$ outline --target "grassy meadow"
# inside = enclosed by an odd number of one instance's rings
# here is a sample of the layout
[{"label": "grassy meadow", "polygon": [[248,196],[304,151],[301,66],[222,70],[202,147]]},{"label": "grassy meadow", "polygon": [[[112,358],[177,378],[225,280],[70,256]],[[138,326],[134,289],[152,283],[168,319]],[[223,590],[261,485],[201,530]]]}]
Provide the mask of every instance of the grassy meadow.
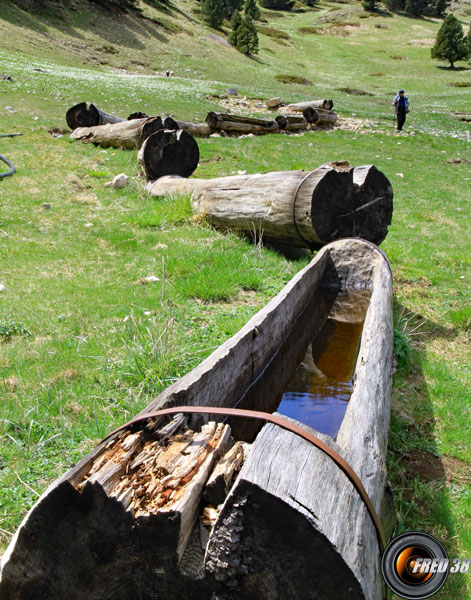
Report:
[{"label": "grassy meadow", "polygon": [[[279,94],[285,102],[321,97],[333,98],[340,117],[355,119],[356,128],[259,137],[199,139],[201,162],[194,176],[205,177],[286,169],[312,169],[326,161],[346,159],[354,165],[374,163],[393,183],[395,203],[393,221],[383,246],[394,272],[397,369],[394,380],[389,466],[398,519],[398,533],[418,528],[439,537],[451,556],[471,557],[471,143],[470,123],[454,114],[470,112],[471,67],[463,62],[453,71],[429,58],[439,19],[364,13],[359,2],[320,2],[316,8],[293,13],[262,11],[270,34],[260,33],[260,55],[250,60],[224,44],[225,34],[202,26],[196,1],[176,0],[158,9],[142,2],[143,16],[52,9],[44,16],[28,14],[9,2],[0,15],[0,75],[7,72],[14,81],[0,80],[0,134],[22,132],[22,137],[0,138],[0,153],[14,162],[18,173],[0,181],[0,307],[0,555],[26,512],[49,483],[93,447],[102,436],[137,413],[158,393],[197,364],[237,330],[308,262],[309,255],[294,259],[231,234],[222,233],[193,218],[188,197],[158,200],[148,197],[138,172],[135,152],[92,147],[50,133],[65,126],[65,110],[79,101],[92,101],[107,111],[125,116],[138,110],[196,121],[220,107],[218,95],[235,86],[241,96],[262,101]],[[412,103],[404,135],[393,132],[392,95],[403,86]],[[451,600],[471,598],[470,574],[451,576],[437,598]],[[102,185],[121,171],[131,176],[130,186],[119,191]],[[452,5],[468,31],[470,16],[466,3]],[[310,80],[309,86],[279,80],[293,75]],[[167,68],[176,72],[170,79],[155,74]],[[159,281],[145,282],[151,274]]]}]

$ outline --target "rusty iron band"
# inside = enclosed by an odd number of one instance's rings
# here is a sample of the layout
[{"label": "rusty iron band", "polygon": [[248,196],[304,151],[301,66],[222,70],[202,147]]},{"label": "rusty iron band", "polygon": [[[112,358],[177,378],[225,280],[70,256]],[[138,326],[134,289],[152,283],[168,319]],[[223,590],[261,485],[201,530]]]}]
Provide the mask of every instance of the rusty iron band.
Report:
[{"label": "rusty iron band", "polygon": [[307,173],[303,179],[298,184],[294,193],[292,205],[292,213],[293,223],[295,227],[297,233],[302,242],[309,248],[312,252],[317,249],[317,246],[304,238],[299,229],[296,219],[296,202],[299,191],[303,184],[311,175],[317,171],[317,169]]},{"label": "rusty iron band", "polygon": [[139,415],[106,436],[102,441],[105,441],[122,430],[145,420],[163,416],[182,413],[189,414],[213,414],[227,416],[250,418],[272,423],[303,438],[329,456],[348,478],[358,492],[373,522],[377,535],[381,553],[385,551],[386,541],[380,519],[359,477],[343,457],[324,442],[314,435],[300,426],[280,416],[265,412],[242,409],[217,407],[193,406],[175,406],[177,407],[166,408]]}]

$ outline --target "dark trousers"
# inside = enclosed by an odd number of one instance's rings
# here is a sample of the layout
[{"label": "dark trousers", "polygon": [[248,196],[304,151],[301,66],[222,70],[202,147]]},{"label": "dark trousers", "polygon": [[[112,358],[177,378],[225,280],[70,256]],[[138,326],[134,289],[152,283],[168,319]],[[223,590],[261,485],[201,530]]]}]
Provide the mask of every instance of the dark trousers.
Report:
[{"label": "dark trousers", "polygon": [[397,118],[398,130],[401,131],[406,119],[406,111],[405,107],[398,107]]}]

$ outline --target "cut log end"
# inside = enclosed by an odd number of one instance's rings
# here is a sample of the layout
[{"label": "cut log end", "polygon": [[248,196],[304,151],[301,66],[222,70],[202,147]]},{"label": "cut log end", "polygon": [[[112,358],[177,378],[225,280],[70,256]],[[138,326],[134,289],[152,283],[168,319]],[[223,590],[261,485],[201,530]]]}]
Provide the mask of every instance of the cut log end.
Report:
[{"label": "cut log end", "polygon": [[371,165],[363,167],[356,168],[349,172],[340,172],[333,170],[326,174],[315,188],[312,197],[312,208],[313,226],[320,240],[325,243],[347,237],[359,237],[379,245],[385,238],[392,218],[393,206],[393,193],[391,184],[384,174]]},{"label": "cut log end", "polygon": [[69,127],[73,130],[79,127],[88,127],[98,125],[97,112],[92,110],[93,105],[88,106],[86,102],[82,102],[70,108],[66,114],[66,120]]},{"label": "cut log end", "polygon": [[198,165],[199,159],[199,150],[198,145],[192,136],[188,133],[182,130],[173,130],[163,129],[153,134],[146,139],[139,152],[138,160],[145,175],[149,180],[154,180],[166,175],[178,175],[185,178],[190,176],[194,172]]}]

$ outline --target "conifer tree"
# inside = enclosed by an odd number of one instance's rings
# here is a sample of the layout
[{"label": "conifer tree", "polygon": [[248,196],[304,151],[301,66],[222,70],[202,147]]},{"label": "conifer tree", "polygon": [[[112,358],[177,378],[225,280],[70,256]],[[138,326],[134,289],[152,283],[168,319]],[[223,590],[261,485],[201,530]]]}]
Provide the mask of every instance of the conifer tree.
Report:
[{"label": "conifer tree", "polygon": [[463,30],[461,25],[454,15],[450,13],[444,21],[438,33],[435,44],[431,50],[431,58],[450,62],[450,68],[453,69],[456,61],[465,59],[468,54],[467,45],[464,36]]},{"label": "conifer tree", "polygon": [[201,9],[204,19],[208,26],[216,29],[220,28],[223,22],[225,15],[225,7],[224,0],[201,0]]},{"label": "conifer tree", "polygon": [[253,20],[255,20],[259,19],[261,15],[260,10],[257,4],[256,0],[245,0],[244,12],[245,14],[250,16]]},{"label": "conifer tree", "polygon": [[471,59],[471,21],[470,23],[469,30],[467,36],[466,36],[467,56],[470,61]]},{"label": "conifer tree", "polygon": [[241,19],[241,22],[237,30],[237,35],[236,48],[245,55],[250,56],[258,52],[258,36],[252,18],[248,15],[244,14]]},{"label": "conifer tree", "polygon": [[371,12],[375,12],[377,9],[377,0],[363,0],[362,3],[364,10]]},{"label": "conifer tree", "polygon": [[232,15],[231,24],[232,30],[229,36],[229,43],[237,48],[237,43],[238,33],[240,26],[242,22],[242,17],[240,11],[236,10]]}]

